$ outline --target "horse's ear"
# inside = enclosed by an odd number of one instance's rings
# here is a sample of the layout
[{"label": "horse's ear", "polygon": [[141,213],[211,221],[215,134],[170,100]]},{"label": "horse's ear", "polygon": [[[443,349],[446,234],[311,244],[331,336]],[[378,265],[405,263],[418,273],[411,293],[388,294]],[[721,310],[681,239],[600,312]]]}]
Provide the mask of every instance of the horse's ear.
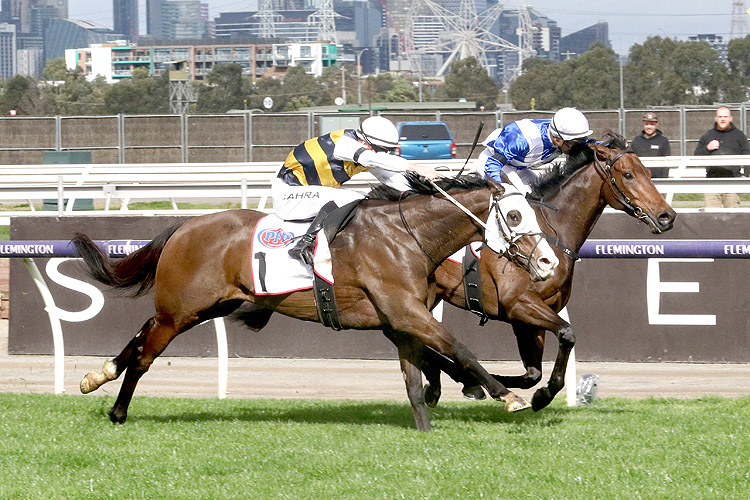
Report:
[{"label": "horse's ear", "polygon": [[496,190],[500,196],[504,195],[505,193],[505,186],[504,186],[496,180],[488,177],[487,179],[490,186]]},{"label": "horse's ear", "polygon": [[595,152],[596,156],[599,160],[606,160],[610,151],[609,148],[599,144],[590,144],[591,149]]}]

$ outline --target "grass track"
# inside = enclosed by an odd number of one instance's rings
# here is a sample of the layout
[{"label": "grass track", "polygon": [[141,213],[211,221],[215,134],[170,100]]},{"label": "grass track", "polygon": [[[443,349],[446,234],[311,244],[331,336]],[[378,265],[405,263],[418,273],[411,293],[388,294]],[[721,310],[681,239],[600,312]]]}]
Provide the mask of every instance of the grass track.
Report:
[{"label": "grass track", "polygon": [[105,417],[113,397],[0,394],[0,498],[5,499],[332,499],[477,499],[744,499],[750,499],[750,396],[738,399],[706,398],[694,400],[648,399],[644,400],[602,399],[587,407],[571,409],[558,402],[540,413],[506,414],[497,402],[444,403],[433,411],[433,433],[415,432],[407,402],[176,399],[135,397],[127,424],[116,427]]}]

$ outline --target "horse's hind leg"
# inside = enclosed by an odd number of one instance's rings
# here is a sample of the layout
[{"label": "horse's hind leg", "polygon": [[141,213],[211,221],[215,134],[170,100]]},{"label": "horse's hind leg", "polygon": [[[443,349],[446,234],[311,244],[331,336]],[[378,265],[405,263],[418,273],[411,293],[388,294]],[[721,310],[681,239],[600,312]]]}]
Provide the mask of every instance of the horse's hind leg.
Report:
[{"label": "horse's hind leg", "polygon": [[154,318],[150,318],[139,331],[129,342],[119,355],[112,359],[105,361],[101,372],[94,371],[87,373],[81,381],[80,386],[81,393],[87,394],[97,389],[105,383],[117,379],[125,370],[130,360],[143,340],[143,332],[150,328]]},{"label": "horse's hind leg", "polygon": [[126,420],[128,408],[137,385],[140,379],[148,370],[153,362],[164,350],[168,345],[184,328],[180,328],[176,325],[172,316],[159,314],[147,322],[148,328],[141,332],[142,340],[133,352],[126,366],[127,370],[116,401],[109,413],[110,420],[115,423],[122,423]]},{"label": "horse's hind leg", "polygon": [[422,355],[424,347],[422,343],[410,336],[385,328],[384,333],[398,348],[401,368],[405,383],[408,397],[411,404],[417,429],[421,431],[431,431],[429,411],[425,401],[425,395],[422,383],[422,374],[421,369],[423,365]]}]

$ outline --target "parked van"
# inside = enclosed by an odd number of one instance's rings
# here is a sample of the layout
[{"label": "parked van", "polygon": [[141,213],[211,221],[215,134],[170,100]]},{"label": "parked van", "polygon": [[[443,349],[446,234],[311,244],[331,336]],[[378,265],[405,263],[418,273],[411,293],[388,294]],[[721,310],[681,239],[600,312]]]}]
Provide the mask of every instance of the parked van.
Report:
[{"label": "parked van", "polygon": [[399,138],[398,155],[410,160],[431,159],[452,159],[456,157],[456,146],[449,128],[444,122],[430,121],[422,122],[401,122],[397,124]]}]

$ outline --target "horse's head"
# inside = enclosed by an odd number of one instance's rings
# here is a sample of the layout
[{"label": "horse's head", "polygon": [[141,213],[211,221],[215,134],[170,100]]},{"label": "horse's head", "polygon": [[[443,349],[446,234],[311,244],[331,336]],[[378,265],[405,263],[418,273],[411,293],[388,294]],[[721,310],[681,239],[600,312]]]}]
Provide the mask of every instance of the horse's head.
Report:
[{"label": "horse's head", "polygon": [[604,196],[608,204],[614,208],[623,211],[647,224],[653,233],[662,233],[671,229],[677,214],[660,194],[651,180],[651,174],[632,150],[624,148],[624,144],[617,140],[622,137],[610,132],[611,139],[606,145],[596,144],[589,144],[595,154],[594,161],[597,171],[604,181]]},{"label": "horse's head", "polygon": [[493,180],[489,180],[492,190],[492,205],[489,216],[485,236],[487,246],[500,255],[504,255],[510,260],[528,270],[533,281],[540,281],[552,277],[559,261],[540,229],[535,212],[529,204],[523,193],[517,190],[511,185],[504,184],[500,185]]}]

